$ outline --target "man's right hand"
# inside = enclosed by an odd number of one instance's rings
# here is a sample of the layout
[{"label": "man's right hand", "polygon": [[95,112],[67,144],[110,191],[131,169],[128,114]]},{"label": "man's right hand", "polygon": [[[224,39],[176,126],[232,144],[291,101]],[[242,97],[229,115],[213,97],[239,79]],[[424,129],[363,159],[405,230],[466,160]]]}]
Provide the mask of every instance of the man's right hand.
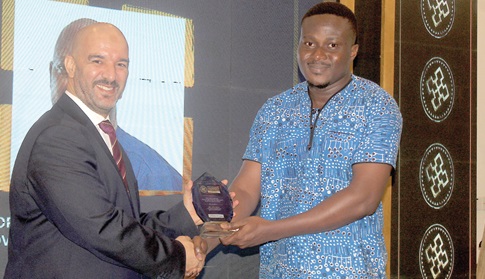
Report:
[{"label": "man's right hand", "polygon": [[185,249],[186,258],[186,262],[185,277],[183,278],[196,278],[199,274],[203,268],[205,263],[205,258],[207,250],[207,244],[205,240],[198,236],[194,237],[194,240],[190,239],[190,237],[186,236],[180,236],[175,239],[180,242],[181,242]]}]

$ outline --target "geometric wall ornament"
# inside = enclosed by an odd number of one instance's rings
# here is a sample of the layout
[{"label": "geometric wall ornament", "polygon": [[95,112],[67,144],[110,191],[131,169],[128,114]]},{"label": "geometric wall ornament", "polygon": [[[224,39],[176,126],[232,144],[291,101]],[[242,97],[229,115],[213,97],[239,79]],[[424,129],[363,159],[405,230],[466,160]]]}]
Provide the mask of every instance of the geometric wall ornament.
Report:
[{"label": "geometric wall ornament", "polygon": [[475,278],[478,243],[481,236],[476,233],[478,220],[475,206],[477,194],[477,140],[477,119],[476,98],[479,93],[475,85],[482,76],[476,74],[477,64],[477,18],[481,14],[476,5],[485,4],[485,0],[395,0],[395,8],[394,69],[394,94],[400,106],[403,119],[408,121],[404,127],[400,144],[399,169],[392,195],[391,278],[412,279],[420,278],[441,279]]},{"label": "geometric wall ornament", "polygon": [[449,152],[444,146],[438,143],[435,143],[428,147],[421,161],[419,178],[421,191],[424,199],[429,206],[435,209],[439,209],[446,205],[452,195],[454,186],[454,172],[453,161]]},{"label": "geometric wall ornament", "polygon": [[455,0],[421,0],[421,14],[423,22],[429,34],[436,38],[441,38],[447,35],[452,28],[455,16]]},{"label": "geometric wall ornament", "polygon": [[455,95],[455,85],[452,72],[446,61],[439,57],[434,57],[427,62],[422,72],[420,83],[420,90],[421,102],[424,110],[429,119],[435,122],[440,122],[446,119],[452,111]]},{"label": "geometric wall ornament", "polygon": [[455,253],[451,237],[445,227],[439,224],[434,224],[427,229],[421,241],[419,255],[419,265],[422,277],[426,279],[432,279],[441,278],[446,279],[451,278],[454,264],[454,255]]}]

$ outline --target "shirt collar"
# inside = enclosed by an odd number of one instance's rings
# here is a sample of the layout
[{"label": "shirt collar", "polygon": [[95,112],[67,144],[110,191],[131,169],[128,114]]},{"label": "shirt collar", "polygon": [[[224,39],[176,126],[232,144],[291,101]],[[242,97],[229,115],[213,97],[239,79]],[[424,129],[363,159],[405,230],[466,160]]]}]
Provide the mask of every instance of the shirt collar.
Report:
[{"label": "shirt collar", "polygon": [[87,105],[82,102],[78,97],[66,90],[66,95],[68,95],[81,109],[88,117],[95,126],[96,126],[101,122],[105,120],[109,120],[109,116],[106,118],[90,109]]}]

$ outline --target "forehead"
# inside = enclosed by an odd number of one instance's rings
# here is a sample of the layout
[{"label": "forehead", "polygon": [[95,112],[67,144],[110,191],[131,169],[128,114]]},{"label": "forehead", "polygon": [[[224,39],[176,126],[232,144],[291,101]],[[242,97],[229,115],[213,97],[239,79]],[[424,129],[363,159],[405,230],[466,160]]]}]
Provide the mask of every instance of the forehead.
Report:
[{"label": "forehead", "polygon": [[348,19],[343,17],[331,14],[321,14],[308,17],[304,19],[301,26],[301,31],[303,37],[308,34],[317,35],[337,35],[344,36],[353,35],[352,27]]},{"label": "forehead", "polygon": [[124,36],[119,29],[109,24],[98,23],[88,26],[80,30],[80,31],[76,37],[75,52],[79,53],[80,52],[104,51],[108,51],[111,53],[115,53],[124,56],[128,56],[128,45]]}]

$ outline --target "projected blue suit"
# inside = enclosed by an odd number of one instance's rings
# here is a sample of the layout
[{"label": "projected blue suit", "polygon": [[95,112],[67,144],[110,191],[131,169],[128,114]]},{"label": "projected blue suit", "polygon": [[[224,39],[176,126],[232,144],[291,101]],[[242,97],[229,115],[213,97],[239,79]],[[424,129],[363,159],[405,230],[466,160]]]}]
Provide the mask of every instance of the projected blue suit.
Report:
[{"label": "projected blue suit", "polygon": [[156,151],[141,141],[129,134],[120,127],[118,126],[116,130],[118,139],[125,151],[132,164],[135,175],[138,181],[139,190],[153,190],[176,191],[182,191],[182,175],[176,170]]}]

